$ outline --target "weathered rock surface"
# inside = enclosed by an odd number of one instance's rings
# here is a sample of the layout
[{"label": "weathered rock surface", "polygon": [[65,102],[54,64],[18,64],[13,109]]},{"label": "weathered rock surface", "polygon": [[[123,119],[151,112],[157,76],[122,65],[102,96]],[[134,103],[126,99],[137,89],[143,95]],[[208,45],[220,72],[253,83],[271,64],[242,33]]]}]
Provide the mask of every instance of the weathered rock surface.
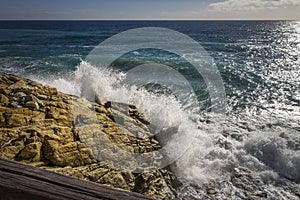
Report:
[{"label": "weathered rock surface", "polygon": [[[137,111],[134,106],[129,106],[128,110],[122,110],[122,106],[113,112],[109,103],[102,105],[61,93],[54,88],[12,75],[0,74],[0,157],[19,161],[71,176],[131,191],[139,192],[148,196],[160,199],[175,199],[175,194],[171,184],[177,180],[172,173],[164,169],[137,174],[119,169],[114,166],[117,161],[134,160],[133,153],[142,153],[154,151],[160,148],[159,142],[153,137],[147,126],[147,121]],[[125,154],[115,153],[115,147],[123,150]],[[157,158],[149,158],[150,161],[160,162],[159,154]],[[128,169],[132,169],[136,166],[129,164]],[[106,160],[112,161],[107,164]]]}]

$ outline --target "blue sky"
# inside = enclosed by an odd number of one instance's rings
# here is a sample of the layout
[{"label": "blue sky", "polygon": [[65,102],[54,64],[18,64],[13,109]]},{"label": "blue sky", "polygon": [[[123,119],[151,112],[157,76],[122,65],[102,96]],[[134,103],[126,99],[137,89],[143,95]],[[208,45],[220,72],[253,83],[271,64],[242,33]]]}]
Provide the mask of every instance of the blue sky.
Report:
[{"label": "blue sky", "polygon": [[193,19],[191,20],[200,19],[300,19],[300,0],[85,0],[46,0],[0,0],[0,19]]}]

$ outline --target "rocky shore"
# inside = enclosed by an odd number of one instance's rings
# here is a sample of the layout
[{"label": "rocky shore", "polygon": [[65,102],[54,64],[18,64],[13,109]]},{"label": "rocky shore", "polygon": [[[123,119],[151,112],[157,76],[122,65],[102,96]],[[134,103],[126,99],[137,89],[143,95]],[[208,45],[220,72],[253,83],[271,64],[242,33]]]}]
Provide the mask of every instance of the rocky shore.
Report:
[{"label": "rocky shore", "polygon": [[[20,162],[80,179],[107,185],[111,187],[139,193],[157,199],[273,199],[298,199],[300,195],[300,189],[299,182],[294,182],[284,177],[276,179],[273,186],[264,182],[262,178],[245,167],[234,167],[226,179],[219,179],[200,184],[191,184],[178,181],[174,174],[167,167],[163,169],[151,169],[142,173],[136,173],[135,168],[141,164],[149,165],[143,162],[158,163],[164,159],[163,155],[152,156],[148,159],[139,161],[134,158],[134,154],[152,152],[161,148],[160,143],[151,133],[149,123],[133,105],[124,105],[110,102],[100,103],[91,102],[87,100],[62,93],[55,88],[43,85],[33,81],[12,75],[0,73],[0,157]],[[241,125],[232,131],[222,133],[225,138],[232,138],[237,141],[243,140],[247,133],[242,131]],[[215,145],[227,149],[232,149],[231,145],[224,140],[217,140]],[[123,151],[116,152],[114,146]],[[207,121],[203,121],[203,126],[210,123]],[[280,193],[273,193],[280,190]],[[243,128],[248,131],[248,127]]]},{"label": "rocky shore", "polygon": [[[176,193],[174,187],[179,184],[174,175],[168,169],[153,170],[142,173],[136,173],[116,169],[112,164],[100,161],[108,157],[118,156],[115,160],[130,159],[113,153],[107,144],[107,151],[97,149],[100,141],[95,140],[95,135],[100,135],[108,140],[113,144],[127,152],[136,153],[149,152],[160,148],[159,142],[153,137],[143,137],[152,134],[147,127],[147,122],[134,106],[130,106],[127,114],[121,109],[117,114],[118,119],[122,119],[123,125],[117,123],[111,109],[111,104],[108,102],[103,105],[61,93],[55,88],[43,85],[30,80],[11,75],[0,73],[0,157],[21,162],[81,179],[95,182],[113,187],[136,192],[158,199],[176,199]],[[87,105],[93,105],[93,116],[84,110],[88,108]]]}]

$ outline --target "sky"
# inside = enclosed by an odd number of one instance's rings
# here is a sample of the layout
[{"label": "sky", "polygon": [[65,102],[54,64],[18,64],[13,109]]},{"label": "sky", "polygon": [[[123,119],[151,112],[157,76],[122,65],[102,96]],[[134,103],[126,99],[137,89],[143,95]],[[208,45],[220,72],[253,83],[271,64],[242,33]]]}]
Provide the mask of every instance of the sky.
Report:
[{"label": "sky", "polygon": [[226,20],[231,19],[235,20],[252,19],[267,19],[271,20],[282,19],[300,19],[300,0],[84,0],[8,0],[0,0],[0,19],[3,20],[17,19],[56,20],[68,19],[73,20],[77,19],[108,20],[117,20],[136,19],[141,20],[145,19],[150,20],[202,20]]}]

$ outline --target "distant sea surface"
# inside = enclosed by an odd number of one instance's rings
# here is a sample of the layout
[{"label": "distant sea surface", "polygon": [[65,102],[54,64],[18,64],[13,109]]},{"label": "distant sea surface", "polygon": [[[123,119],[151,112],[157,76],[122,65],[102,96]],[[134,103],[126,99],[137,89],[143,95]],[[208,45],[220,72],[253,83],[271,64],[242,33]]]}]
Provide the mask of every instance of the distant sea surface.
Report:
[{"label": "distant sea surface", "polygon": [[[245,167],[259,176],[264,183],[270,186],[265,189],[270,197],[281,199],[297,199],[297,195],[291,191],[283,189],[284,182],[300,187],[300,46],[300,21],[0,21],[0,72],[12,73],[52,85],[65,92],[80,95],[73,84],[78,84],[79,79],[75,80],[78,74],[86,72],[89,66],[82,62],[86,57],[98,44],[112,36],[126,30],[144,27],[162,27],[172,29],[187,35],[199,43],[214,60],[220,72],[225,87],[227,100],[226,107],[226,122],[220,123],[213,121],[209,123],[196,122],[206,134],[207,138],[201,140],[212,144],[211,148],[196,146],[190,148],[188,155],[178,161],[177,165],[173,170],[188,183],[194,183],[182,189],[181,197],[206,198],[205,194],[199,192],[192,186],[195,182],[199,184],[206,181],[215,180],[214,173],[230,182],[228,176],[235,167]],[[148,60],[169,65],[187,77],[192,85],[200,102],[208,102],[207,90],[202,78],[196,75],[193,68],[174,55],[167,52],[139,50],[121,57],[113,69],[126,72],[128,66],[144,60]],[[206,115],[211,116],[209,103],[203,103],[198,116]],[[108,82],[106,77],[102,77],[101,71],[94,72],[108,84],[111,80],[112,85],[104,85],[108,90],[112,90],[113,76]],[[229,190],[235,190],[236,198],[242,198],[244,193],[237,188],[228,186]],[[231,147],[227,148],[219,144],[220,140],[230,143]],[[240,139],[228,136],[227,132],[241,135]],[[221,197],[235,197],[224,190]],[[203,155],[198,153],[205,150],[208,154]],[[220,127],[216,130],[212,131],[212,127]],[[198,169],[198,173],[191,173]],[[176,41],[167,41],[171,43]]]}]

